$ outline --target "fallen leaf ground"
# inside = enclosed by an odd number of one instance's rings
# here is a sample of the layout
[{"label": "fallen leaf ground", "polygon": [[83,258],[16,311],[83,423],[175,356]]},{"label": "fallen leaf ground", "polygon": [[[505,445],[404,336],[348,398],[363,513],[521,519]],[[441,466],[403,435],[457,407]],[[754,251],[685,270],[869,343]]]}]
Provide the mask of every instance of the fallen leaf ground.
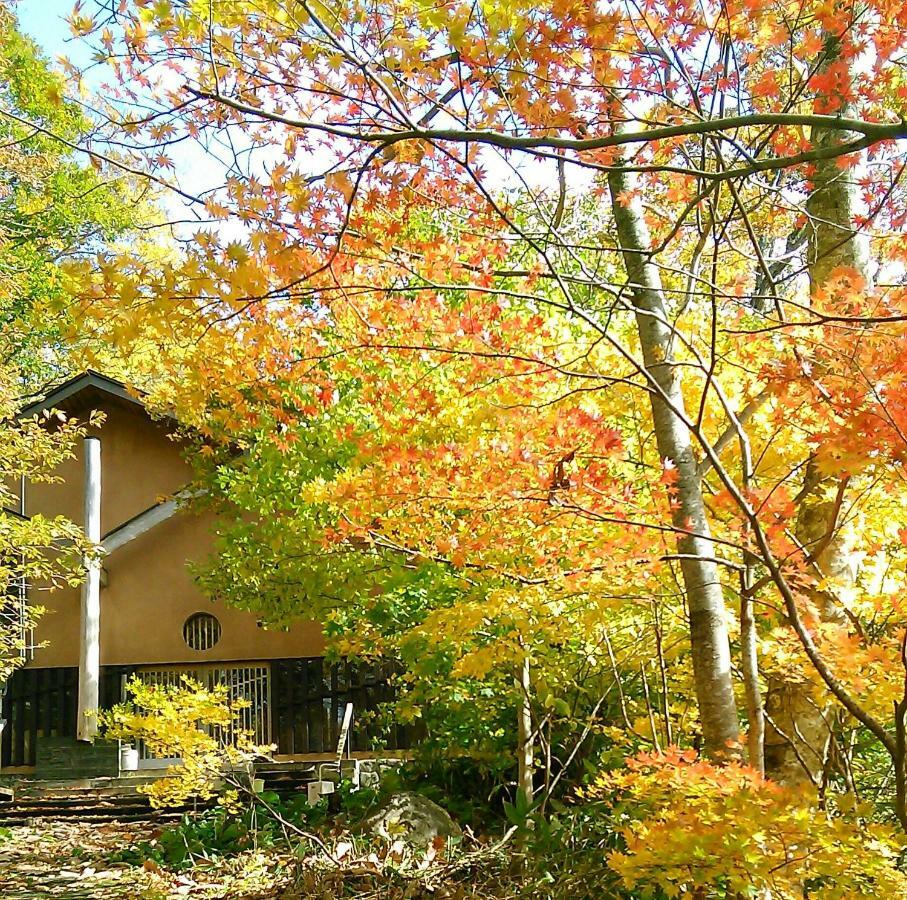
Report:
[{"label": "fallen leaf ground", "polygon": [[145,869],[108,861],[114,852],[152,834],[155,826],[143,823],[84,824],[65,822],[39,822],[32,826],[12,828],[8,836],[0,841],[0,897],[5,900],[57,897],[72,900],[87,898],[106,900],[161,900],[165,898],[189,897],[205,900],[221,898],[274,898],[292,895],[281,876],[282,861],[279,855],[252,852],[208,867],[200,866],[185,874],[164,871],[153,865]]},{"label": "fallen leaf ground", "polygon": [[142,867],[111,861],[117,851],[155,836],[156,826],[149,823],[113,823],[103,824],[50,821],[36,821],[32,826],[11,828],[0,835],[0,900],[32,900],[36,898],[65,898],[69,900],[162,900],[185,897],[195,900],[301,900],[305,898],[328,900],[350,896],[366,900],[413,900],[427,896],[435,900],[461,900],[504,896],[494,889],[494,879],[482,879],[484,887],[476,883],[474,877],[446,878],[440,870],[435,877],[424,880],[394,877],[375,856],[344,855],[351,844],[338,843],[334,849],[336,863],[331,865],[312,857],[299,858],[288,852],[251,850],[230,858],[199,862],[186,872],[170,872],[149,861]]}]

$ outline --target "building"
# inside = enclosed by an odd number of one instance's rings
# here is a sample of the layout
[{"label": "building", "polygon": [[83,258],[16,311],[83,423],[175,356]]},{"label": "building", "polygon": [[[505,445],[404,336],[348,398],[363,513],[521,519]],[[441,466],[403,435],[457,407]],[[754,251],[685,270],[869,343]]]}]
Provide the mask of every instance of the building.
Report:
[{"label": "building", "polygon": [[[23,485],[17,515],[62,515],[84,526],[87,534],[105,548],[101,562],[90,565],[83,586],[42,593],[40,585],[27,586],[25,600],[47,608],[32,636],[25,663],[3,688],[0,743],[0,774],[35,773],[38,777],[63,769],[86,775],[106,766],[111,756],[95,742],[96,710],[118,702],[130,675],[157,683],[175,683],[186,673],[204,682],[227,684],[232,696],[250,701],[241,716],[260,744],[276,743],[278,758],[310,758],[333,749],[345,706],[351,700],[359,713],[392,696],[382,673],[347,664],[328,665],[323,658],[323,638],[318,622],[301,622],[287,631],[265,631],[250,614],[207,599],[195,584],[187,563],[204,561],[211,549],[213,517],[184,510],[178,498],[191,476],[182,445],[173,439],[174,423],[152,419],[142,401],[120,383],[92,371],[70,379],[21,413],[28,416],[53,408],[84,419],[91,410],[103,411],[106,420],[86,437],[77,457],[60,467],[61,483]],[[352,749],[366,750],[368,735],[361,724],[352,731]],[[161,763],[149,757],[139,764],[151,768]]]}]

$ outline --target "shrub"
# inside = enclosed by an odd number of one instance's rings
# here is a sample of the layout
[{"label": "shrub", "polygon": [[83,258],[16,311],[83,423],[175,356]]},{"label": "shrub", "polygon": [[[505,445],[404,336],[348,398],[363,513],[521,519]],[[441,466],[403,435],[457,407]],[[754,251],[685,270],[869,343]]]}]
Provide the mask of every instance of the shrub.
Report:
[{"label": "shrub", "polygon": [[907,878],[895,867],[900,847],[894,832],[885,826],[861,823],[843,815],[831,815],[820,809],[814,792],[786,788],[764,779],[757,771],[736,763],[717,765],[698,758],[694,752],[672,749],[662,753],[644,753],[627,761],[626,768],[599,776],[584,796],[602,801],[624,846],[607,854],[608,865],[637,897],[680,896],[750,897],[768,891],[773,898],[891,897],[907,896]]},{"label": "shrub", "polygon": [[135,677],[126,684],[130,700],[100,714],[100,725],[106,737],[133,742],[142,741],[151,753],[162,758],[178,758],[180,762],[168,768],[166,777],[137,789],[147,794],[153,806],[179,805],[190,798],[211,799],[223,785],[220,776],[229,769],[247,769],[252,760],[270,749],[254,746],[250,735],[238,726],[238,711],[248,704],[243,701],[231,700],[226,687],[218,686],[208,689],[185,675],[179,685],[150,685]]}]

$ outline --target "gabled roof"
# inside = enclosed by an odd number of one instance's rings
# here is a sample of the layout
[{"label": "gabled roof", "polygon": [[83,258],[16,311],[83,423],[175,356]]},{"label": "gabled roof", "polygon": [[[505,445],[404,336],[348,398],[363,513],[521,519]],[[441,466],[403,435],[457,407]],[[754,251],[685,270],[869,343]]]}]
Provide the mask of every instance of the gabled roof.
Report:
[{"label": "gabled roof", "polygon": [[145,409],[145,403],[128,390],[124,383],[92,370],[87,370],[71,378],[51,390],[42,398],[23,407],[18,414],[20,418],[29,417],[51,409],[62,409],[76,405],[87,405],[100,399],[112,398]]},{"label": "gabled roof", "polygon": [[[22,408],[18,414],[18,418],[27,418],[51,409],[68,411],[96,406],[111,401],[147,411],[143,400],[129,391],[124,383],[92,370],[86,370],[47,392],[44,397]],[[157,503],[116,527],[102,537],[102,545],[107,553],[119,548],[174,515],[179,510],[179,501],[189,497],[184,491],[178,491],[174,497]],[[26,518],[13,510],[3,508],[3,512]],[[175,421],[168,416],[164,416],[169,421]]]}]

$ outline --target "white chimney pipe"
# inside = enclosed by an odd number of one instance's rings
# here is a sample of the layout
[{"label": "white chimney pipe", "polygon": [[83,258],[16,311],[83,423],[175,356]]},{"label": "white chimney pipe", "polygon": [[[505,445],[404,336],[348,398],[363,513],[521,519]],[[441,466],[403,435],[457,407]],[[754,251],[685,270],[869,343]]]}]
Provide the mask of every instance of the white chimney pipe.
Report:
[{"label": "white chimney pipe", "polygon": [[[98,729],[97,712],[99,704],[100,657],[100,608],[101,564],[100,559],[85,557],[86,576],[82,586],[81,598],[80,647],[77,735],[80,741],[93,741]],[[85,484],[84,503],[84,527],[86,538],[96,544],[101,542],[101,444],[99,438],[92,436],[84,439],[84,480]]]}]

